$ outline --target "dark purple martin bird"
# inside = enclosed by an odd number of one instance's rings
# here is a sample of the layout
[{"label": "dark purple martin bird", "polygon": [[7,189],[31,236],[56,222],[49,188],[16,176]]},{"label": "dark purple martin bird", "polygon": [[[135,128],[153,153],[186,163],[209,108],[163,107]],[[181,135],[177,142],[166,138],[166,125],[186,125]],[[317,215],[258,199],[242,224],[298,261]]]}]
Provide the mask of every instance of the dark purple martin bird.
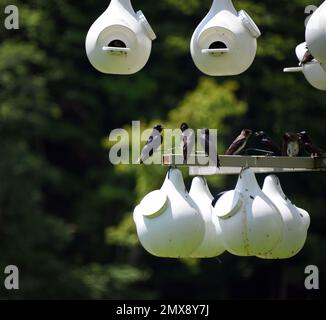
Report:
[{"label": "dark purple martin bird", "polygon": [[183,163],[186,164],[187,164],[189,158],[194,147],[195,141],[195,135],[193,130],[189,128],[188,124],[186,123],[182,123],[180,127],[182,133],[181,138],[181,146],[183,154]]},{"label": "dark purple martin bird", "polygon": [[300,63],[299,62],[299,66],[302,66],[312,61],[314,58],[310,52],[307,46],[306,47],[307,50],[303,57]]},{"label": "dark purple martin bird", "polygon": [[282,154],[282,156],[295,157],[297,157],[300,151],[299,137],[297,134],[293,133],[285,133],[283,137]]},{"label": "dark purple martin bird", "polygon": [[203,128],[205,129],[201,129],[200,134],[200,138],[199,136],[200,143],[204,149],[205,150],[205,154],[209,157],[210,161],[212,161],[219,169],[220,165],[220,161],[219,156],[217,150],[215,146],[214,140],[212,137],[208,128]]},{"label": "dark purple martin bird", "polygon": [[147,159],[153,155],[154,151],[155,151],[159,148],[163,141],[162,133],[163,129],[162,125],[159,124],[154,127],[152,132],[143,149],[140,157],[138,160],[138,164],[143,164]]},{"label": "dark purple martin bird", "polygon": [[243,150],[247,143],[253,132],[252,130],[248,129],[243,129],[241,133],[234,141],[227,150],[225,154],[228,155],[237,155]]},{"label": "dark purple martin bird", "polygon": [[255,136],[258,138],[261,145],[264,150],[274,152],[272,153],[276,156],[281,156],[282,152],[281,148],[275,143],[272,140],[264,131],[260,131],[255,133]]},{"label": "dark purple martin bird", "polygon": [[305,151],[312,156],[322,156],[324,152],[323,151],[322,149],[313,144],[306,131],[301,131],[301,132],[297,134],[299,138],[299,142]]}]

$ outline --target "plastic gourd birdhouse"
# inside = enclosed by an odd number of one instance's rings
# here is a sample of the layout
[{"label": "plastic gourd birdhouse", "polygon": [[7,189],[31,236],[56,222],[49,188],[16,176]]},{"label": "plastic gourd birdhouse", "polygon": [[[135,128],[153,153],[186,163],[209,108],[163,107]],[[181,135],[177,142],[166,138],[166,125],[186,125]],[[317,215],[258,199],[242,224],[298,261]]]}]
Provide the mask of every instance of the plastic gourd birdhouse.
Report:
[{"label": "plastic gourd birdhouse", "polygon": [[191,255],[191,257],[198,258],[209,258],[216,257],[222,254],[225,250],[222,241],[222,232],[220,226],[219,221],[217,217],[213,215],[211,203],[212,203],[213,197],[210,192],[208,188],[206,180],[202,177],[195,177],[192,182],[192,185],[189,194],[190,196],[197,206],[205,222],[205,235],[203,240],[199,248],[194,251]]},{"label": "plastic gourd birdhouse", "polygon": [[278,244],[281,239],[283,228],[283,222],[281,214],[272,202],[262,191],[259,186],[252,170],[249,168],[243,170],[240,175],[235,190],[227,192],[218,200],[213,211],[219,218],[222,231],[222,237],[225,248],[231,253],[240,256],[261,256],[271,251]]},{"label": "plastic gourd birdhouse", "polygon": [[86,50],[90,63],[100,72],[111,74],[124,74],[124,75],[136,73],[144,67],[148,60],[151,52],[152,42],[156,37],[155,34],[141,11],[135,12],[131,4],[130,0],[112,0],[106,11],[94,22],[89,31],[86,38]]},{"label": "plastic gourd birdhouse", "polygon": [[176,169],[171,169],[168,173],[161,189],[153,192],[146,196],[134,210],[134,219],[136,226],[139,239],[143,247],[151,254],[159,257],[174,258],[189,257],[199,247],[203,240],[205,232],[205,222],[199,211],[187,192],[183,180],[182,173]]},{"label": "plastic gourd birdhouse", "polygon": [[[326,74],[325,70],[321,67],[321,65],[318,61],[314,59],[314,60],[310,62],[303,65],[302,70],[303,73],[305,77],[310,84],[317,89],[322,90],[326,90]],[[302,60],[304,56],[304,55],[307,51],[307,43],[303,43],[296,47],[296,54],[300,62]]]},{"label": "plastic gourd birdhouse", "polygon": [[194,62],[198,69],[207,75],[216,76],[224,76],[241,74],[249,68],[253,62],[256,54],[257,46],[257,39],[261,34],[259,29],[247,13],[243,9],[238,13],[235,9],[231,0],[214,0],[211,9],[207,15],[199,25],[192,36],[191,45],[191,54]]},{"label": "plastic gourd birdhouse", "polygon": [[326,1],[324,1],[319,7],[312,15],[310,18],[306,28],[306,34],[305,34],[307,46],[310,52],[313,56],[321,65],[324,71],[326,72]]},{"label": "plastic gourd birdhouse", "polygon": [[283,234],[281,240],[275,248],[261,257],[263,258],[268,259],[286,259],[295,256],[303,247],[307,237],[307,233],[310,223],[310,218],[308,213],[303,210],[299,210],[285,195],[280,184],[279,180],[276,176],[273,175],[266,177],[262,191],[267,195],[278,209],[282,216],[283,222]]},{"label": "plastic gourd birdhouse", "polygon": [[[322,90],[326,90],[326,73],[319,62],[315,59],[310,62],[307,63],[300,67],[289,68],[285,68],[283,72],[302,72],[304,75],[306,79],[311,85],[317,89]],[[307,48],[307,44],[304,42],[297,46],[295,52],[296,50],[296,54],[299,61],[302,61],[303,58],[308,49]]]}]

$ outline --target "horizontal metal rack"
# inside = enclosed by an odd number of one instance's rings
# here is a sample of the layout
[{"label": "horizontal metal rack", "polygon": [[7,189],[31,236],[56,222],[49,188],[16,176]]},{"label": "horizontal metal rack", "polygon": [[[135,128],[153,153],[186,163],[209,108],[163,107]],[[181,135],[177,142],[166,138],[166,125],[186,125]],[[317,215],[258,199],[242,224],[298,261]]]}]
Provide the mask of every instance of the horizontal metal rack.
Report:
[{"label": "horizontal metal rack", "polygon": [[189,175],[214,175],[218,174],[227,175],[232,175],[239,174],[243,168],[248,167],[252,168],[255,173],[266,173],[301,172],[326,171],[326,157],[285,157],[263,156],[227,156],[223,155],[219,156],[220,160],[220,168],[209,166],[208,157],[202,154],[191,155],[186,164],[183,164],[183,156],[176,154],[167,154],[162,156],[162,164],[165,166],[184,166],[189,167]]}]

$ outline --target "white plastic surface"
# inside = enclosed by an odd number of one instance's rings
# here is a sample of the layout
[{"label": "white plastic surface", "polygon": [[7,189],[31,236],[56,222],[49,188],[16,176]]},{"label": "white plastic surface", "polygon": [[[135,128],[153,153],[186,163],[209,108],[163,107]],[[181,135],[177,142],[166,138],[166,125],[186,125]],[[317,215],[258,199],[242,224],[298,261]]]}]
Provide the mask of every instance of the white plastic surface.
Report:
[{"label": "white plastic surface", "polygon": [[[140,14],[136,14],[131,4],[130,0],[112,0],[108,8],[93,24],[89,30],[86,39],[86,50],[89,61],[98,71],[110,74],[132,74],[141,70],[147,62],[151,53],[152,41],[155,35],[152,31],[144,15]],[[108,44],[116,40],[123,42],[126,48],[112,47]]]},{"label": "white plastic surface", "polygon": [[262,258],[269,259],[286,259],[295,256],[303,247],[305,243],[310,222],[310,218],[308,213],[301,209],[299,210],[285,195],[282,189],[279,179],[274,174],[266,177],[262,191],[269,197],[282,215],[283,223],[283,230],[282,239],[274,249],[262,256]]},{"label": "white plastic surface", "polygon": [[138,20],[139,20],[147,32],[151,40],[155,40],[157,37],[155,33],[145,16],[141,10],[140,9],[137,13]]},{"label": "white plastic surface", "polygon": [[323,66],[325,72],[326,72],[325,68],[326,64],[326,1],[324,1],[319,7],[312,15],[310,18],[306,28],[306,40],[309,50],[312,54]]},{"label": "white plastic surface", "polygon": [[260,30],[253,20],[245,10],[240,10],[238,14],[242,22],[249,31],[254,38],[258,38],[261,36],[261,32]]},{"label": "white plastic surface", "polygon": [[195,177],[192,182],[192,185],[189,194],[190,196],[197,206],[205,222],[205,235],[203,240],[199,248],[192,253],[190,257],[199,258],[209,258],[216,257],[222,254],[225,250],[222,241],[221,234],[222,232],[220,226],[219,221],[212,213],[212,209],[213,209],[211,205],[213,198],[208,188],[205,178],[201,177]]},{"label": "white plastic surface", "polygon": [[[305,64],[301,67],[286,68],[285,67],[284,72],[290,73],[288,72],[302,72],[304,75],[307,81],[314,87],[319,90],[325,91],[326,89],[326,72],[322,67],[320,63],[316,60],[314,60],[310,62]],[[295,50],[298,61],[301,62],[304,56],[304,55],[307,51],[307,43],[305,42],[298,45]]]},{"label": "white plastic surface", "polygon": [[317,89],[324,91],[326,91],[326,73],[324,69],[321,66],[319,62],[310,62],[312,63],[305,64],[303,67],[303,73],[305,77],[310,84]]},{"label": "white plastic surface", "polygon": [[159,216],[166,210],[168,203],[168,199],[166,193],[160,190],[157,190],[150,193],[146,196],[145,196],[141,202],[140,206],[141,206],[143,211],[142,212],[143,216],[149,218],[155,218]]},{"label": "white plastic surface", "polygon": [[306,42],[304,42],[300,44],[296,47],[295,52],[299,62],[301,62],[304,56],[308,49],[307,50],[307,46]]},{"label": "white plastic surface", "polygon": [[249,168],[242,171],[239,177],[235,190],[225,193],[218,201],[213,211],[215,215],[220,217],[219,219],[222,232],[222,237],[225,248],[231,253],[240,256],[261,256],[271,251],[278,244],[281,239],[283,228],[283,223],[281,214],[269,198],[263,193],[258,184],[252,170]]},{"label": "white plastic surface", "polygon": [[[160,257],[173,258],[190,257],[192,253],[200,246],[204,238],[205,232],[205,222],[196,205],[192,200],[186,190],[181,173],[178,169],[171,169],[167,175],[160,192],[166,195],[168,199],[166,208],[158,215],[154,214],[157,210],[156,204],[151,203],[155,197],[149,196],[148,200],[143,201],[134,209],[134,219],[136,226],[139,239],[143,247],[151,254]],[[152,211],[154,215],[148,214]],[[161,198],[161,196],[156,197]]]},{"label": "white plastic surface", "polygon": [[[214,0],[211,9],[207,15],[199,25],[192,36],[191,45],[191,54],[194,62],[198,69],[207,75],[216,76],[224,76],[241,74],[249,68],[253,62],[256,54],[257,46],[256,38],[260,33],[259,29],[248,15],[243,12],[239,16],[233,5],[231,0]],[[219,53],[215,52],[209,53],[208,49],[229,49]],[[225,47],[217,48],[211,47],[214,42],[222,43]]]},{"label": "white plastic surface", "polygon": [[224,196],[219,199],[218,206],[214,206],[219,210],[215,210],[215,214],[217,217],[225,220],[230,218],[236,214],[237,214],[244,204],[244,198],[242,194],[240,192],[236,191],[229,191],[224,194]]}]

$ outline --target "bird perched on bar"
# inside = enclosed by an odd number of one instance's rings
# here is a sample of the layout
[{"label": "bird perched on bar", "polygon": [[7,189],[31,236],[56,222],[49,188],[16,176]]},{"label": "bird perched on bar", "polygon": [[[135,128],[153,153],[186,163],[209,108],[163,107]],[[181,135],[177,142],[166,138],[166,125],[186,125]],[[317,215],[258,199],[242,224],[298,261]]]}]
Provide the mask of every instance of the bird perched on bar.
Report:
[{"label": "bird perched on bar", "polygon": [[260,132],[256,132],[255,135],[259,140],[259,142],[264,150],[272,152],[274,156],[281,156],[282,152],[281,148],[275,143],[272,140],[264,131],[258,131]]},{"label": "bird perched on bar", "polygon": [[152,132],[144,147],[138,160],[137,163],[142,164],[149,158],[153,155],[154,151],[155,151],[159,148],[163,141],[162,133],[163,129],[162,125],[159,124],[154,127]]},{"label": "bird perched on bar", "polygon": [[300,151],[299,137],[297,134],[293,133],[285,133],[283,137],[282,154],[282,156],[295,157],[297,157]]},{"label": "bird perched on bar", "polygon": [[225,154],[228,155],[237,155],[243,150],[247,143],[253,132],[252,130],[248,129],[243,129],[241,133],[234,141],[227,150]]},{"label": "bird perched on bar", "polygon": [[322,149],[313,144],[311,140],[306,131],[302,131],[297,134],[299,138],[299,142],[305,151],[312,156],[322,156],[324,153]]},{"label": "bird perched on bar", "polygon": [[307,46],[306,47],[307,50],[299,64],[299,66],[302,66],[312,61],[313,59],[314,61],[314,58],[310,52]]},{"label": "bird perched on bar", "polygon": [[183,154],[183,164],[187,164],[189,158],[194,147],[195,143],[195,134],[193,130],[189,128],[188,124],[186,123],[182,123],[180,127],[182,133],[181,138],[181,146]]},{"label": "bird perched on bar", "polygon": [[213,139],[208,128],[203,128],[205,129],[201,129],[199,139],[201,144],[205,151],[205,153],[209,158],[211,162],[213,162],[214,165],[219,168],[220,166],[220,161],[218,153]]}]

